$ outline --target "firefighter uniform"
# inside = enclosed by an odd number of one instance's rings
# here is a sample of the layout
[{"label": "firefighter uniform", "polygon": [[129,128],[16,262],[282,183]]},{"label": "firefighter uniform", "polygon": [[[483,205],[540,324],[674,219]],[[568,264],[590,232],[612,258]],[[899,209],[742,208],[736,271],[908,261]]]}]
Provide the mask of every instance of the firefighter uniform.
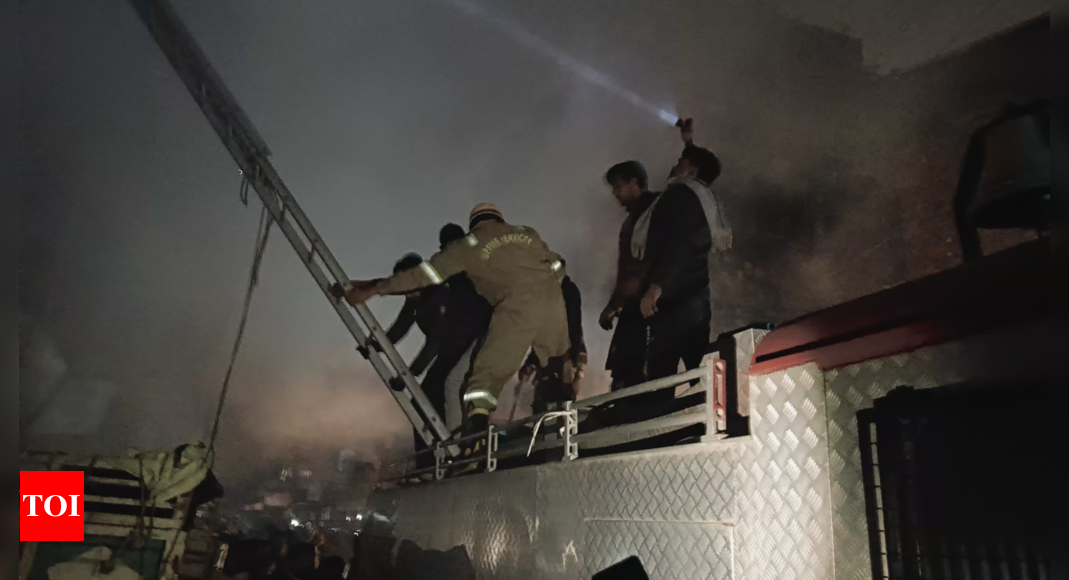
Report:
[{"label": "firefighter uniform", "polygon": [[398,294],[441,283],[457,273],[466,272],[477,292],[489,302],[493,311],[485,341],[476,358],[464,397],[470,415],[489,414],[496,408],[498,398],[504,386],[520,367],[530,347],[543,364],[554,359],[565,360],[570,347],[566,310],[560,284],[566,274],[561,257],[552,252],[534,229],[493,220],[478,222],[465,238],[453,242],[419,266],[380,281],[375,288],[379,294]]}]

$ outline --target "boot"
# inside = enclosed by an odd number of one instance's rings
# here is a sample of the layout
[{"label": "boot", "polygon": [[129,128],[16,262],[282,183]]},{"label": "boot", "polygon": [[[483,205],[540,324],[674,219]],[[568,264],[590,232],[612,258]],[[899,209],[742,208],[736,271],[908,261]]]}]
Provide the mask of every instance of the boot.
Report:
[{"label": "boot", "polygon": [[[481,437],[465,441],[460,445],[462,459],[481,458],[485,455],[487,442],[486,437],[489,426],[489,415],[481,414],[469,414],[464,422],[462,436],[481,434]],[[474,462],[460,467],[456,474],[465,474],[477,471],[481,462]]]},{"label": "boot", "polygon": [[572,381],[574,370],[570,362],[563,357],[552,357],[546,365],[540,369],[536,380],[535,395],[532,407],[533,413],[543,413],[553,404],[576,400],[575,391]]}]

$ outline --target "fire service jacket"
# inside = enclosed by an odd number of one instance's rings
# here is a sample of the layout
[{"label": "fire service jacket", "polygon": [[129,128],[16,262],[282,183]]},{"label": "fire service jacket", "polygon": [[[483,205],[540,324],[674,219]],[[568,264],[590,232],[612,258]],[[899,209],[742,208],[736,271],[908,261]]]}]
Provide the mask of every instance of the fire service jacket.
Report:
[{"label": "fire service jacket", "polygon": [[465,272],[479,294],[495,307],[510,297],[544,292],[548,281],[558,286],[566,274],[562,258],[550,249],[533,228],[494,221],[480,222],[465,238],[454,241],[419,266],[396,274],[379,282],[376,288],[380,294],[399,294],[438,284],[461,272]]}]

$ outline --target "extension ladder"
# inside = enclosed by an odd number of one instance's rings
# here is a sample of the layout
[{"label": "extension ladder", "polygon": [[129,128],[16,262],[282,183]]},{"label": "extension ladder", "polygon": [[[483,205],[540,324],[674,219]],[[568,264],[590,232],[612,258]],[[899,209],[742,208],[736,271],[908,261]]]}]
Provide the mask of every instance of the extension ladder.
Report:
[{"label": "extension ladder", "polygon": [[[270,151],[191,35],[181,22],[173,8],[166,0],[131,0],[135,9],[237,164],[245,177],[304,264],[358,345],[357,350],[368,360],[387,386],[419,435],[428,446],[449,439],[449,431],[423,392],[406,363],[387,338],[384,331],[366,305],[358,304],[354,309],[332,295],[330,289],[336,282],[347,286],[349,279],[268,159]],[[460,452],[453,444],[445,450],[454,457]]]}]

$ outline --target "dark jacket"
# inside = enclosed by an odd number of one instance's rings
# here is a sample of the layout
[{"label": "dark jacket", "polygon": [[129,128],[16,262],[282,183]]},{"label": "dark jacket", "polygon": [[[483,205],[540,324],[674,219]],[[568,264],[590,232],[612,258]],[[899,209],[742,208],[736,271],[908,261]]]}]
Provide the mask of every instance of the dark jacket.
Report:
[{"label": "dark jacket", "polygon": [[708,310],[709,288],[708,255],[712,247],[710,231],[701,202],[693,191],[684,185],[672,184],[662,195],[653,211],[645,256],[647,270],[642,288],[643,292],[655,283],[664,290],[658,303],[658,310],[663,314],[679,309],[701,308],[702,302]]},{"label": "dark jacket", "polygon": [[609,306],[621,309],[611,341],[605,367],[613,376],[612,390],[616,390],[643,382],[647,341],[647,324],[639,311],[639,301],[645,288],[648,260],[638,260],[632,256],[631,241],[636,219],[651,206],[660,194],[656,192],[645,192],[623,223],[619,235],[616,285]]},{"label": "dark jacket", "polygon": [[427,287],[421,290],[418,296],[407,298],[397,318],[386,333],[392,344],[404,339],[414,323],[425,336],[425,343],[410,366],[414,375],[419,376],[439,354],[443,348],[461,348],[465,350],[478,337],[486,331],[492,310],[486,300],[477,294],[469,279],[461,273],[449,279],[446,284]]},{"label": "dark jacket", "polygon": [[611,307],[623,308],[629,300],[640,298],[645,274],[645,261],[641,261],[633,257],[631,251],[631,242],[632,234],[637,217],[647,210],[660,193],[645,192],[623,223],[619,234],[616,284],[610,302]]},{"label": "dark jacket", "polygon": [[582,307],[580,290],[567,275],[561,283],[562,291],[564,296],[571,347],[571,357],[578,362],[580,355],[587,352],[582,325]]}]

